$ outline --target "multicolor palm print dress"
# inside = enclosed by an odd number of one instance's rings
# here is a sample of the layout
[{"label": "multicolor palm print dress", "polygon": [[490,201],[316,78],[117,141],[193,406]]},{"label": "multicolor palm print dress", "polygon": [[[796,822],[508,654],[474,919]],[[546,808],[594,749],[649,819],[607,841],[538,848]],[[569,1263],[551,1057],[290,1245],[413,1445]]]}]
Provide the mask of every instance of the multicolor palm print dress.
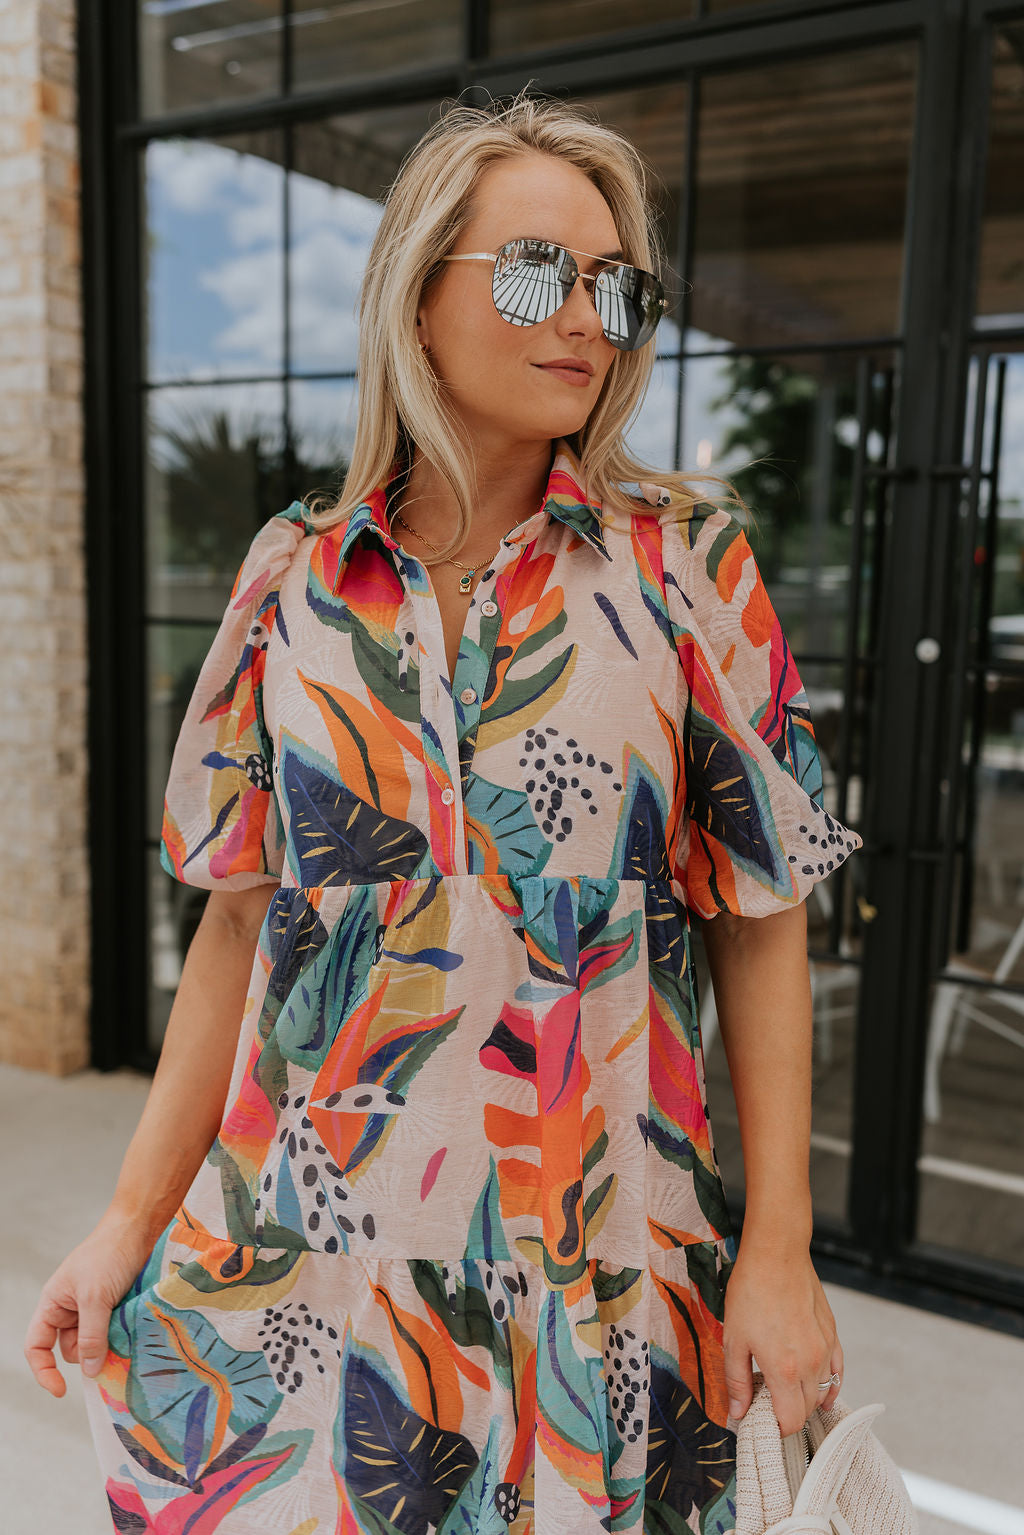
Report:
[{"label": "multicolor palm print dress", "polygon": [[449,680],[440,612],[426,568],[390,532],[389,507],[400,466],[341,525],[317,534],[297,501],[256,533],[195,689],[173,755],[164,808],[161,861],[179,881],[213,890],[277,884],[257,944],[222,1125],[190,1189],[110,1320],[108,1356],[85,1394],[115,1529],[130,1535],[594,1535],[601,1531],[728,1535],[735,1523],[734,1446],[723,1373],[723,1295],[736,1250],[711,1133],[689,937],[689,913],[765,915],[799,903],[861,840],[827,813],[807,698],[741,525],[729,512],[702,504],[681,519],[650,490],[604,529],[568,443],[557,440],[542,505],[506,537],[470,599],[454,677]]}]

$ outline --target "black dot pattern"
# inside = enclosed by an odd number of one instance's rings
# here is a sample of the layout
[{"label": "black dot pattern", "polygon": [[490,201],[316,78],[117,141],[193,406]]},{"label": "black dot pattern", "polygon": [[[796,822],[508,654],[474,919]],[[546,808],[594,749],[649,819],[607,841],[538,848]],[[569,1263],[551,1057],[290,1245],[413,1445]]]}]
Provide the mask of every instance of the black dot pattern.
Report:
[{"label": "black dot pattern", "polygon": [[304,1301],[290,1307],[267,1306],[263,1311],[258,1337],[279,1390],[288,1394],[299,1392],[304,1381],[326,1374],[332,1360],[341,1362],[340,1340],[337,1329],[327,1326],[323,1319],[313,1313]]},{"label": "black dot pattern", "polygon": [[788,855],[788,862],[792,865],[799,865],[801,874],[812,876],[825,876],[843,862],[856,845],[855,841],[844,834],[846,829],[833,819],[816,801],[811,800],[811,809],[822,816],[825,828],[823,833],[820,828],[814,830],[807,824],[800,824],[798,828],[800,835],[806,838],[807,846],[812,851],[800,855],[792,853]]},{"label": "black dot pattern", "polygon": [[513,1524],[518,1517],[520,1506],[520,1490],[515,1483],[505,1482],[498,1485],[495,1489],[493,1499],[496,1510],[505,1523],[509,1525]]},{"label": "black dot pattern", "polygon": [[[501,1327],[514,1315],[515,1297],[526,1297],[529,1293],[527,1277],[521,1269],[516,1272],[501,1272],[509,1266],[494,1260],[481,1259],[441,1264],[441,1273],[450,1310],[455,1316],[464,1302],[464,1295],[467,1284],[467,1269],[474,1269],[475,1289],[482,1287],[492,1318]],[[463,1289],[463,1299],[459,1299],[460,1284]]]},{"label": "black dot pattern", "polygon": [[272,776],[269,768],[262,756],[257,753],[252,753],[246,757],[244,765],[247,778],[258,790],[269,791],[272,787]]},{"label": "black dot pattern", "polygon": [[[278,1109],[288,1112],[289,1120],[278,1132],[276,1165],[265,1171],[259,1191],[254,1200],[256,1242],[264,1241],[264,1221],[269,1217],[290,1228],[293,1222],[279,1222],[276,1211],[275,1186],[282,1166],[287,1164],[290,1180],[302,1207],[303,1233],[312,1249],[335,1253],[349,1251],[349,1238],[359,1232],[363,1239],[372,1243],[377,1237],[377,1222],[372,1211],[360,1206],[347,1182],[343,1171],[317,1137],[310,1119],[302,1110],[307,1104],[306,1094],[282,1092],[277,1099]],[[397,1095],[387,1095],[399,1108],[405,1101]]]},{"label": "black dot pattern", "polygon": [[610,789],[617,794],[623,791],[623,784],[615,775],[614,766],[587,750],[573,737],[562,738],[556,726],[546,726],[540,730],[530,727],[525,733],[524,754],[518,761],[525,772],[524,787],[535,815],[545,835],[558,842],[565,841],[582,817],[598,815],[601,798]]},{"label": "black dot pattern", "polygon": [[649,1345],[632,1330],[613,1326],[609,1329],[604,1354],[605,1373],[611,1415],[620,1437],[628,1443],[634,1443],[645,1433],[647,1425],[650,1374]]}]

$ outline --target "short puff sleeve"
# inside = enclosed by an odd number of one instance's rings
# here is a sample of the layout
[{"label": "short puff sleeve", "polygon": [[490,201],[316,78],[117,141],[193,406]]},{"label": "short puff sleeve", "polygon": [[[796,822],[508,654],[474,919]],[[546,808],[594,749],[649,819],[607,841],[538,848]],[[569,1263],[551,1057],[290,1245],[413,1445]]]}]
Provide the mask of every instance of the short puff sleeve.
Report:
[{"label": "short puff sleeve", "polygon": [[164,797],[160,851],[161,866],[182,883],[203,888],[240,890],[264,883],[279,883],[284,865],[284,831],[273,780],[273,748],[263,715],[263,683],[267,646],[275,625],[279,625],[278,588],[298,546],[309,529],[301,504],[296,502],[259,528],[241,565],[217,633],[204,660],[174,748]]},{"label": "short puff sleeve", "polygon": [[674,876],[682,886],[687,907],[709,919],[724,911],[743,916],[762,916],[802,902],[816,881],[834,871],[863,841],[826,811],[822,801],[822,768],[804,688],[742,525],[728,510],[699,504],[682,522],[677,511],[660,513],[667,605],[680,660],[685,699],[680,705],[685,778],[684,813],[676,844]]}]

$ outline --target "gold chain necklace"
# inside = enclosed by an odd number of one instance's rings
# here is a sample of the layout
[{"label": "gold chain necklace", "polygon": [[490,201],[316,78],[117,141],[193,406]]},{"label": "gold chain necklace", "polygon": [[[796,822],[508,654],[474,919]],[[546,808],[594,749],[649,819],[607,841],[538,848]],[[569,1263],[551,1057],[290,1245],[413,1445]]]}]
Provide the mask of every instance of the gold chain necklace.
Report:
[{"label": "gold chain necklace", "polygon": [[[445,561],[467,572],[460,579],[458,589],[462,594],[470,595],[472,578],[479,565],[467,566],[451,557],[444,556]],[[408,531],[412,532],[432,549],[439,553],[439,546],[432,544],[430,540],[409,525],[402,516],[400,512],[396,509],[394,516]],[[514,523],[513,527],[519,525]],[[512,531],[511,527],[508,532]]]}]

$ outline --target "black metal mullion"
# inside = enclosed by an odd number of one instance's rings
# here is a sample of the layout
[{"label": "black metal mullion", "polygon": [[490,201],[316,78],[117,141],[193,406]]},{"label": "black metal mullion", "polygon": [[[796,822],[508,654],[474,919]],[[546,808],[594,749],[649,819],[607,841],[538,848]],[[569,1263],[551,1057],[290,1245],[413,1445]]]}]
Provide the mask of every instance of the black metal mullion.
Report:
[{"label": "black metal mullion", "polygon": [[493,58],[483,66],[494,94],[511,94],[530,76],[543,89],[567,88],[574,94],[588,94],[621,85],[626,74],[643,79],[645,85],[678,78],[689,69],[713,70],[769,63],[777,59],[828,51],[832,53],[915,35],[928,21],[931,0],[891,0],[885,3],[807,10],[803,7],[771,15],[759,6],[755,21],[741,13],[719,12],[710,20],[681,20],[654,28],[614,34],[614,38],[591,35],[555,47]]},{"label": "black metal mullion", "polygon": [[[983,523],[985,558],[978,583],[976,612],[969,600],[964,616],[966,630],[962,675],[964,692],[971,702],[965,711],[968,730],[968,752],[966,765],[962,763],[962,751],[957,755],[957,796],[963,805],[962,850],[956,920],[956,948],[959,953],[969,948],[975,876],[973,848],[977,817],[977,776],[984,732],[986,663],[990,646],[989,628],[998,524],[998,490],[995,476],[1001,442],[1001,422],[1005,385],[1005,359],[999,359],[996,365],[996,383],[993,416],[992,470],[986,474],[981,467],[986,424],[987,388],[979,391],[974,443],[976,471],[972,478],[971,507],[963,556],[966,577],[975,572],[973,553],[977,545],[982,482],[987,483],[988,503]],[[975,635],[974,656],[967,662],[970,631]],[[984,367],[986,381],[992,360],[986,357]]]},{"label": "black metal mullion", "polygon": [[490,0],[463,0],[463,28],[465,59],[469,61],[485,58],[489,51],[490,23]]},{"label": "black metal mullion", "polygon": [[[141,327],[137,325],[140,239],[123,240],[123,230],[140,233],[139,161],[136,148],[117,139],[117,126],[137,114],[136,15],[110,0],[101,0],[93,9],[79,7],[76,14],[80,137],[83,180],[83,274],[86,578],[90,674],[94,680],[88,694],[89,846],[91,881],[92,1065],[105,1071],[137,1058],[134,1021],[143,1016],[147,984],[146,869],[139,852],[145,832],[145,741],[140,731],[145,693],[145,663],[139,642],[144,584],[139,360]],[[96,682],[116,677],[117,687]]]},{"label": "black metal mullion", "polygon": [[[928,977],[924,955],[931,926],[934,870],[908,856],[913,848],[928,845],[922,833],[921,778],[930,754],[921,750],[943,698],[935,692],[938,678],[915,658],[915,645],[926,628],[932,595],[922,551],[929,547],[932,482],[921,473],[897,472],[885,476],[894,500],[887,531],[879,648],[886,665],[879,670],[865,781],[865,827],[871,846],[862,853],[861,879],[865,886],[863,968],[853,1089],[854,1154],[850,1164],[850,1217],[854,1241],[880,1272],[888,1268],[913,1229]],[[935,356],[935,315],[941,313],[947,274],[942,256],[953,238],[945,168],[956,159],[956,124],[949,103],[958,101],[960,27],[947,7],[930,7],[923,20],[910,177],[902,302],[905,342],[896,426],[900,465],[921,466],[931,462],[938,440],[943,357]]]},{"label": "black metal mullion", "polygon": [[293,91],[293,33],[292,22],[293,0],[281,0],[282,8],[281,17],[280,96],[287,98]]},{"label": "black metal mullion", "polygon": [[[858,435],[851,475],[851,501],[853,516],[850,551],[851,576],[849,589],[846,640],[841,672],[844,706],[840,715],[839,738],[836,756],[837,794],[836,815],[841,823],[846,823],[848,812],[848,788],[851,769],[853,733],[859,675],[858,660],[863,579],[862,573],[866,495],[865,470],[873,374],[873,360],[870,355],[862,355],[857,362],[855,390],[855,412],[858,423]],[[837,953],[840,947],[845,915],[845,890],[848,864],[842,864],[837,872],[836,893],[829,922],[829,945]]]}]

